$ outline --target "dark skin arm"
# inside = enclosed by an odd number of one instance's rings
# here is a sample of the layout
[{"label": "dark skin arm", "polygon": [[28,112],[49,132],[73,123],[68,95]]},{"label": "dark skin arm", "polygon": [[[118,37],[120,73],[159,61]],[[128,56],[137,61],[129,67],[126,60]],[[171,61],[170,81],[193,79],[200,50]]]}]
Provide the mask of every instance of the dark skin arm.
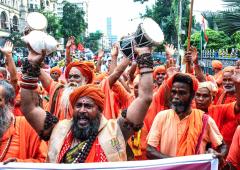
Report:
[{"label": "dark skin arm", "polygon": [[168,156],[164,154],[163,154],[160,152],[154,147],[150,145],[148,145],[147,148],[147,155],[146,153],[147,158],[152,160],[153,159],[159,159],[170,158],[170,156]]},{"label": "dark skin arm", "polygon": [[[148,71],[152,71],[152,68],[140,68],[140,73],[146,72],[150,72],[148,73],[142,74],[139,81],[139,90],[138,88],[139,93],[137,98],[131,103],[127,110],[126,119],[134,125],[137,125],[142,124],[145,117],[148,109],[152,100],[153,90],[152,86],[153,84],[153,77],[151,72]],[[130,136],[134,133],[132,130],[128,130],[123,124],[124,119],[121,116],[118,120],[121,129],[125,139],[127,141]],[[140,56],[145,53],[151,53],[151,49],[148,47],[145,47],[141,48],[135,48],[135,52],[136,52],[138,56]]]}]

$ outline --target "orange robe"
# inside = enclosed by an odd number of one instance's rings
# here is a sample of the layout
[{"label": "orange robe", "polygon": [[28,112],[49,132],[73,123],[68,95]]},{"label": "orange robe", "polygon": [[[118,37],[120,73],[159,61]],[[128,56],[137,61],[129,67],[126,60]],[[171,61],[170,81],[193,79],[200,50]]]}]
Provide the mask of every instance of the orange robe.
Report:
[{"label": "orange robe", "polygon": [[223,138],[227,145],[230,146],[231,144],[234,133],[238,125],[238,122],[240,122],[240,114],[238,113],[236,114],[234,110],[235,102],[227,104],[210,106],[208,109],[208,113],[215,121],[220,131],[223,136]]},{"label": "orange robe", "polygon": [[223,75],[223,71],[219,71],[218,73],[213,76],[215,80],[219,87],[220,86],[222,85]]},{"label": "orange robe", "polygon": [[229,103],[234,102],[236,101],[236,97],[233,93],[233,95],[225,92],[224,90],[219,97],[217,103],[215,104],[225,104]]},{"label": "orange robe", "polygon": [[240,170],[240,126],[238,126],[233,137],[233,140],[230,148],[229,151],[227,158],[227,161],[234,165],[237,169],[238,170]]},{"label": "orange robe", "polygon": [[[47,156],[47,146],[45,142],[41,140],[40,139],[38,135],[34,130],[28,123],[24,117],[20,116],[19,116],[15,118],[15,122],[12,123],[10,127],[4,134],[0,141],[0,150],[1,156],[0,161],[4,161],[8,159],[9,158],[17,158],[18,163],[19,162],[45,162],[45,160]],[[6,152],[3,151],[6,149]]]}]

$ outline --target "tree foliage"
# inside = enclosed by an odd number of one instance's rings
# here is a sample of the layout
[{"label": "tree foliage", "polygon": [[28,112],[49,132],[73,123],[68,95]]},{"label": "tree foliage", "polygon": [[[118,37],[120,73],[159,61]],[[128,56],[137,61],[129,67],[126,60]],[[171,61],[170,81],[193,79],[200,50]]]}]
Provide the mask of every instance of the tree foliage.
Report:
[{"label": "tree foliage", "polygon": [[79,8],[77,5],[64,1],[63,12],[63,16],[60,22],[62,26],[61,31],[66,43],[67,38],[71,36],[75,36],[77,42],[80,42],[81,38],[84,34],[87,27],[87,23],[85,21],[84,16],[85,14],[82,8]]},{"label": "tree foliage", "polygon": [[53,13],[49,11],[40,10],[42,11],[38,11],[40,12],[46,17],[48,22],[47,31],[48,33],[57,39],[61,38],[62,36],[61,31],[60,33],[61,28],[60,21],[58,17],[57,18],[56,14]]},{"label": "tree foliage", "polygon": [[12,32],[8,38],[7,39],[14,43],[14,46],[17,47],[25,47],[25,43],[21,40],[21,38],[23,35],[21,33],[17,32]]},{"label": "tree foliage", "polygon": [[85,48],[89,48],[93,51],[97,51],[99,48],[99,41],[101,38],[103,34],[104,33],[99,32],[101,31],[97,31],[94,33],[90,33],[89,36],[85,37],[84,40],[84,46]]},{"label": "tree foliage", "polygon": [[[207,35],[209,39],[208,38],[208,43],[206,47],[208,49],[212,49],[216,50],[221,49],[229,49],[234,48],[234,44],[232,42],[231,38],[226,34],[222,31],[216,31],[209,29],[207,29],[206,32]],[[200,32],[195,32],[191,37],[191,45],[197,47],[200,51]],[[187,40],[185,43],[185,46],[187,46]]]},{"label": "tree foliage", "polygon": [[[156,21],[160,26],[163,32],[165,37],[165,41],[168,43],[172,43],[176,45],[177,45],[178,29],[179,14],[178,13],[178,0],[156,0],[155,4],[151,7],[147,7],[145,12],[146,13],[141,15],[144,17],[150,17]],[[189,16],[189,0],[182,0],[182,29],[184,30],[185,34],[182,38],[183,40],[182,42],[183,44],[187,36],[187,32]],[[135,0],[133,1],[138,1],[142,2],[142,0]]]}]

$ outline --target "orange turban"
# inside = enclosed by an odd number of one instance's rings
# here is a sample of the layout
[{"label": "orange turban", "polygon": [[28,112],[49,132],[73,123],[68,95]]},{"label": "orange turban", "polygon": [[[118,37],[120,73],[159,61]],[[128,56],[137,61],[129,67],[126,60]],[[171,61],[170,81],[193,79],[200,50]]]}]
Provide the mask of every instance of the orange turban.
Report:
[{"label": "orange turban", "polygon": [[69,99],[72,106],[74,107],[75,104],[79,98],[84,97],[88,97],[92,98],[99,107],[103,110],[104,106],[104,98],[105,96],[101,89],[98,86],[90,84],[88,84],[79,87],[75,89],[74,90],[70,95],[70,97]]},{"label": "orange turban", "polygon": [[198,81],[195,76],[192,75],[187,73],[177,73],[175,74],[171,77],[167,79],[167,84],[170,89],[172,88],[173,81],[176,75],[180,75],[190,77],[192,79],[193,83],[193,89],[195,93],[198,89]]},{"label": "orange turban", "polygon": [[93,72],[92,72],[90,67],[85,63],[84,62],[74,61],[76,62],[71,62],[67,67],[65,71],[65,78],[68,79],[69,73],[72,67],[76,67],[81,73],[82,75],[88,79],[88,80],[87,84],[92,83],[94,76]]},{"label": "orange turban", "polygon": [[162,65],[157,67],[154,69],[154,71],[153,76],[155,80],[157,74],[160,73],[166,73],[166,69],[165,66]]},{"label": "orange turban", "polygon": [[94,62],[90,61],[84,61],[85,65],[86,63],[88,67],[89,66],[91,69],[91,70],[95,70],[95,66]]},{"label": "orange turban", "polygon": [[53,72],[57,72],[60,76],[62,73],[61,69],[57,66],[56,66],[52,68],[51,67],[50,74],[52,74]]},{"label": "orange turban", "polygon": [[228,66],[223,69],[223,73],[226,72],[232,72],[233,74],[235,67],[233,66]]},{"label": "orange turban", "polygon": [[223,65],[222,64],[219,60],[213,60],[212,63],[212,67],[218,69],[222,69]]}]

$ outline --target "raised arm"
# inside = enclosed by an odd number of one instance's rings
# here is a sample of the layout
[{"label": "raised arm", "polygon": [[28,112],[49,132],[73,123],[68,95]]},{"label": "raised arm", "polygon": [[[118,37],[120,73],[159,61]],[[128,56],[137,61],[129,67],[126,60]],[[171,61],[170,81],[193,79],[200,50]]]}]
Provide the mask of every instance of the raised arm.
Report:
[{"label": "raised arm", "polygon": [[74,36],[70,36],[68,39],[68,41],[66,45],[66,57],[65,61],[66,59],[65,64],[66,68],[70,63],[72,60],[70,53],[70,48],[72,44],[73,46],[75,39],[75,37]]},{"label": "raised arm", "polygon": [[239,59],[236,63],[236,67],[233,75],[232,76],[232,80],[234,81],[235,87],[236,91],[235,89],[236,95],[237,100],[235,106],[234,110],[235,108],[235,113],[240,113],[240,61]]},{"label": "raised arm", "polygon": [[[126,114],[125,119],[121,117],[119,119],[119,123],[122,130],[124,136],[126,141],[134,131],[137,131],[141,129],[141,125],[142,125],[146,114],[152,100],[153,88],[153,78],[152,74],[153,70],[153,62],[151,54],[151,48],[147,47],[142,47],[144,48],[135,48],[135,50],[138,55],[137,60],[138,66],[140,69],[140,73],[141,75],[139,83],[139,90],[138,88],[139,93],[137,98],[131,103],[127,110]],[[130,128],[125,128],[128,127]]]},{"label": "raised arm", "polygon": [[113,73],[115,68],[117,67],[117,63],[118,53],[118,49],[117,44],[114,44],[111,50],[111,60],[112,58],[109,70],[109,75]]},{"label": "raised arm", "polygon": [[51,132],[54,126],[57,122],[57,118],[52,115],[53,114],[47,113],[40,107],[36,105],[38,99],[36,90],[38,85],[37,83],[38,81],[38,77],[40,74],[40,70],[39,63],[45,58],[42,56],[38,55],[31,52],[29,52],[29,54],[28,59],[31,64],[27,64],[27,66],[23,68],[23,74],[22,81],[20,85],[21,89],[21,109],[23,113],[27,120],[30,124],[41,137],[47,141],[50,136]]},{"label": "raised arm", "polygon": [[[113,73],[109,75],[108,80],[109,78],[109,84],[111,88],[113,85],[119,78],[128,66],[130,62],[130,59],[129,59],[125,57],[124,56],[120,64],[114,69]],[[116,46],[114,46],[113,49],[114,51],[118,51],[118,47]]]},{"label": "raised arm", "polygon": [[17,81],[18,83],[17,75],[17,71],[16,66],[12,57],[13,44],[9,41],[7,41],[2,49],[1,47],[0,49],[1,51],[4,55],[5,56],[7,69],[10,74],[10,82],[13,86],[16,91],[17,87]]},{"label": "raised arm", "polygon": [[98,56],[97,61],[96,70],[97,74],[99,72],[101,72],[102,58],[104,56],[104,52],[101,48],[98,52],[98,54],[97,58]]}]

